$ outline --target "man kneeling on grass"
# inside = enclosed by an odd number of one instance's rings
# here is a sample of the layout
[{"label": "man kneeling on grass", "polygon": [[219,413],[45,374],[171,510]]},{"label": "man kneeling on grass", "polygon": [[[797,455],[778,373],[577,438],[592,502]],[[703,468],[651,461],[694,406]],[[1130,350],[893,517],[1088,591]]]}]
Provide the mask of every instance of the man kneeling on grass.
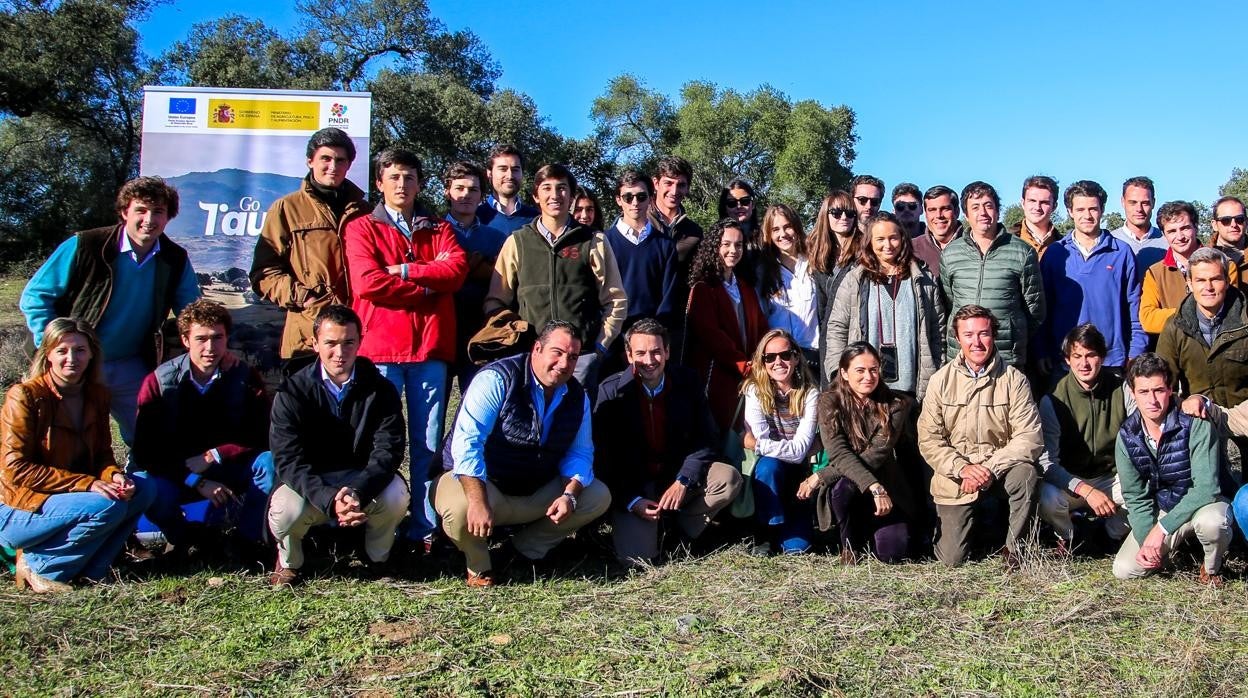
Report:
[{"label": "man kneeling on grass", "polygon": [[365,564],[379,570],[388,559],[395,540],[395,532],[408,507],[410,496],[406,482],[398,472],[405,450],[405,428],[398,392],[369,359],[357,357],[361,336],[361,320],[350,308],[331,304],[317,313],[312,329],[317,360],[291,375],[278,387],[272,408],[270,442],[280,483],[269,500],[268,523],[277,543],[277,561],[269,582],[275,586],[294,585],[304,562],[302,540],[313,526],[328,523],[343,527],[364,527]]},{"label": "man kneeling on grass", "polygon": [[1173,371],[1168,363],[1155,353],[1144,353],[1131,362],[1126,376],[1139,410],[1125,420],[1119,432],[1116,447],[1117,468],[1131,528],[1113,563],[1113,574],[1121,580],[1147,576],[1161,569],[1171,549],[1194,535],[1203,549],[1205,559],[1200,569],[1200,583],[1221,586],[1220,572],[1232,535],[1229,501],[1223,496],[1220,443],[1210,423],[1181,413],[1173,399]]},{"label": "man kneeling on grass", "polygon": [[496,361],[482,368],[473,379],[463,397],[451,436],[444,449],[444,467],[448,470],[437,483],[433,502],[448,536],[466,556],[468,586],[487,587],[495,584],[495,570],[488,547],[494,527],[525,524],[507,543],[515,554],[530,561],[540,560],[562,540],[606,511],[612,499],[606,486],[594,479],[591,416],[586,392],[572,374],[581,350],[578,330],[568,322],[550,321],[543,328],[531,352]]}]

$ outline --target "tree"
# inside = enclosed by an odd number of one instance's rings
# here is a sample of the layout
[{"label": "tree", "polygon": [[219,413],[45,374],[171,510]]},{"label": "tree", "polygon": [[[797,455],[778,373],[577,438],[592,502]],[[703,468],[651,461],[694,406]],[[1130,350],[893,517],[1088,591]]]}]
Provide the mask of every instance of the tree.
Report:
[{"label": "tree", "polygon": [[1013,230],[1015,226],[1020,226],[1024,218],[1024,212],[1020,204],[1011,204],[1005,208],[1001,216],[1001,221],[1007,230]]},{"label": "tree", "polygon": [[1220,187],[1219,192],[1219,196],[1233,196],[1237,197],[1242,201],[1248,202],[1248,170],[1240,168],[1233,168],[1231,175],[1227,182]]},{"label": "tree", "polygon": [[1125,225],[1125,217],[1119,212],[1114,211],[1105,214],[1102,219],[1101,226],[1103,229],[1110,230],[1115,230]]}]

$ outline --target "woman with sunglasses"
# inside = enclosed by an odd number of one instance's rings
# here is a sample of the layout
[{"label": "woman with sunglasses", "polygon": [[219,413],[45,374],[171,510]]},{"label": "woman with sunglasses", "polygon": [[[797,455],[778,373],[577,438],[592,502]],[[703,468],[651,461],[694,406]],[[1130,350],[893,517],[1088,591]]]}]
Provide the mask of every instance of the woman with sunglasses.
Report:
[{"label": "woman with sunglasses", "polygon": [[742,179],[734,179],[721,190],[718,203],[718,219],[731,218],[738,222],[746,237],[747,249],[754,250],[758,248],[759,242],[756,238],[758,234],[758,215],[756,206],[757,200],[754,189],[751,184]]},{"label": "woman with sunglasses", "polygon": [[759,456],[752,475],[756,518],[761,528],[754,550],[755,554],[768,554],[777,549],[786,554],[807,553],[811,546],[811,508],[808,501],[797,499],[798,487],[810,473],[810,457],[819,450],[817,427],[818,389],[802,358],[801,350],[788,331],[773,329],[765,334],[754,351],[749,373],[742,385],[746,429],[743,446]]},{"label": "woman with sunglasses", "polygon": [[15,583],[36,593],[69,592],[71,580],[106,581],[112,563],[157,493],[143,474],[132,479],[116,466],[112,449],[108,391],[102,380],[103,357],[97,336],[89,323],[73,318],[58,318],[49,323],[31,364],[28,379],[9,389],[0,416],[0,543],[17,551]]},{"label": "woman with sunglasses", "polygon": [[821,340],[818,329],[817,288],[810,269],[805,233],[798,215],[791,207],[782,204],[769,207],[763,217],[763,245],[759,254],[760,282],[760,297],[763,298],[770,328],[785,330],[794,338],[813,373],[818,365],[818,346]]},{"label": "woman with sunglasses", "polygon": [[[810,268],[816,284],[816,309],[818,321],[818,334],[821,339],[826,337],[829,312],[838,287],[845,275],[857,262],[860,238],[857,232],[855,210],[850,195],[842,190],[834,190],[823,199],[808,241]],[[823,386],[827,377],[822,368],[826,361],[825,342],[821,341],[818,356],[819,383]]]},{"label": "woman with sunglasses", "polygon": [[573,200],[572,218],[579,224],[598,231],[602,231],[602,214],[601,207],[595,194],[584,187],[577,186]]},{"label": "woman with sunglasses", "polygon": [[916,519],[914,496],[907,471],[922,466],[918,455],[912,416],[915,402],[910,397],[892,392],[881,378],[880,352],[866,342],[856,342],[839,354],[837,374],[818,401],[820,435],[828,456],[828,466],[807,477],[798,487],[797,498],[807,500],[817,493],[830,511],[830,516],[820,507],[820,529],[828,530],[834,522],[840,534],[842,563],[853,565],[869,543],[877,558],[886,563],[898,563],[908,556],[912,524]]},{"label": "woman with sunglasses", "polygon": [[749,371],[750,353],[767,329],[767,318],[747,274],[738,273],[745,255],[746,237],[740,223],[733,218],[723,218],[710,228],[698,245],[692,264],[690,278],[691,290],[688,303],[684,363],[705,381],[706,392],[715,421],[722,434],[738,427],[733,421],[739,386]]},{"label": "woman with sunglasses", "polygon": [[822,369],[825,380],[833,380],[841,353],[848,344],[865,341],[877,348],[881,361],[881,379],[890,389],[921,398],[925,393],[928,381],[942,363],[945,314],[939,299],[937,282],[928,270],[914,258],[912,240],[895,215],[882,211],[868,221],[868,240],[860,252],[860,264],[844,275],[831,306],[827,328],[825,363]]}]

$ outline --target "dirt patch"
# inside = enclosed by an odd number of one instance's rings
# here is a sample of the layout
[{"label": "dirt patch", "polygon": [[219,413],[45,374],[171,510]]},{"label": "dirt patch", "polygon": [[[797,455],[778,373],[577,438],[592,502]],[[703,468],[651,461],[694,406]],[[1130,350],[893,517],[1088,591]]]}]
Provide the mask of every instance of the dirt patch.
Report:
[{"label": "dirt patch", "polygon": [[390,645],[406,645],[429,634],[429,628],[424,624],[418,621],[393,621],[391,622],[377,622],[370,625],[368,629],[369,634]]}]

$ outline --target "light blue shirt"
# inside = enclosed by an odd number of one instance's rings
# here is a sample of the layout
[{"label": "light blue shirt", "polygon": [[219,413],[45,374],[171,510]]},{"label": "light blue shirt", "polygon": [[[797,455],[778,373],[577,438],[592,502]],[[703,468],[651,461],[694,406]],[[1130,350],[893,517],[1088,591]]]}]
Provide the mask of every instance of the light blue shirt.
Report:
[{"label": "light blue shirt", "polygon": [[323,384],[327,392],[334,401],[336,406],[340,405],[354,382],[355,374],[354,366],[346,382],[340,387],[331,379],[323,364],[319,367]]},{"label": "light blue shirt", "polygon": [[[484,460],[484,446],[495,425],[506,398],[504,378],[493,369],[477,372],[463,396],[460,412],[453,427],[451,451],[455,464],[452,472],[456,477],[469,476],[483,480],[488,479],[487,465]],[[593,449],[590,404],[585,396],[582,420],[575,438],[559,465],[559,473],[564,477],[578,480],[584,487],[593,483]],[[547,406],[543,387],[531,374],[531,369],[526,366],[530,373],[530,395],[541,425],[540,442],[544,444],[550,431],[553,418],[568,389],[566,385],[559,387]]]},{"label": "light blue shirt", "polygon": [[135,263],[137,268],[141,268],[159,252],[161,248],[159,238],[156,241],[154,245],[142,259],[139,258],[138,253],[134,250],[133,245],[128,235],[122,233],[121,237],[119,250],[122,255],[129,256]]}]

